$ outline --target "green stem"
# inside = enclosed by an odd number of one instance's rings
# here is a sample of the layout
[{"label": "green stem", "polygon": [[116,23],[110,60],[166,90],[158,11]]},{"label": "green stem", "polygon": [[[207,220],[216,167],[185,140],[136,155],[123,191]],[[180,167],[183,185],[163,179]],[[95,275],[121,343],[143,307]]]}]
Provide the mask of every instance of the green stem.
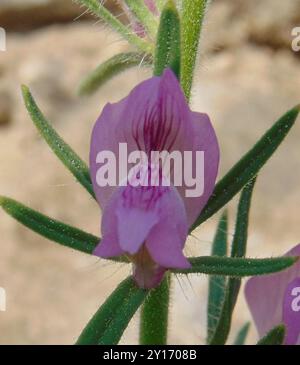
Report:
[{"label": "green stem", "polygon": [[208,0],[183,0],[182,19],[182,59],[181,82],[183,89],[188,100],[189,100],[191,92],[192,85],[197,54],[200,34],[207,4]]},{"label": "green stem", "polygon": [[170,275],[166,275],[165,279],[163,281],[158,288],[152,290],[146,299],[143,305],[141,313],[140,332],[140,345],[165,345],[167,342],[168,318],[169,301],[170,285]]}]

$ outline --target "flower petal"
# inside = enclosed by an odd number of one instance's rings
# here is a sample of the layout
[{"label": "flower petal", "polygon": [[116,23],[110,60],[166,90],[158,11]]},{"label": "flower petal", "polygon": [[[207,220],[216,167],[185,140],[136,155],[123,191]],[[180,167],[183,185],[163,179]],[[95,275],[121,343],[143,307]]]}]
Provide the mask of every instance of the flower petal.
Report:
[{"label": "flower petal", "polygon": [[97,200],[103,211],[116,188],[117,187],[108,185],[104,187],[100,187],[97,182],[97,172],[99,168],[99,164],[96,162],[98,153],[104,151],[110,151],[118,157],[119,146],[119,142],[117,138],[117,132],[126,100],[125,99],[115,104],[107,104],[104,108],[93,129],[91,138],[90,155],[90,169],[94,192],[95,192]]},{"label": "flower petal", "polygon": [[110,234],[106,234],[104,237],[96,247],[93,253],[96,256],[104,258],[108,258],[121,256],[124,252],[123,251],[118,244],[118,241],[117,236],[114,232]]},{"label": "flower petal", "polygon": [[[120,245],[122,249],[132,255],[136,253],[139,249],[146,239],[152,227],[159,221],[159,217],[155,209],[151,210],[143,209],[142,202],[140,207],[137,205],[131,207],[124,203],[124,195],[121,199],[116,213],[117,217],[117,228]],[[140,195],[142,200],[142,194],[139,193],[141,189],[137,188],[128,187],[127,189],[123,189],[123,193],[125,192],[131,195]]]},{"label": "flower petal", "polygon": [[116,257],[125,253],[120,246],[117,231],[115,225],[117,219],[116,214],[117,200],[112,200],[105,210],[102,217],[102,238],[100,242],[95,249],[93,253],[95,255],[103,258]]},{"label": "flower petal", "polygon": [[[102,223],[103,242],[99,246],[95,252],[100,256],[104,255],[108,257],[110,252],[114,252],[126,253],[133,255],[137,254],[145,242],[150,255],[157,264],[166,268],[187,268],[191,266],[182,253],[188,230],[187,219],[184,205],[180,196],[174,187],[156,186],[129,186],[121,187],[113,194],[104,212]],[[111,244],[112,248],[106,247]]]},{"label": "flower petal", "polygon": [[169,187],[160,187],[163,191],[158,202],[159,219],[157,224],[153,226],[146,240],[146,246],[152,259],[161,266],[167,268],[189,268],[190,264],[183,254],[183,250],[188,232],[187,218],[185,208],[182,200],[176,188],[171,186]]},{"label": "flower petal", "polygon": [[173,268],[184,269],[192,267],[189,262],[184,255],[182,251],[183,251],[182,240],[180,240],[178,233],[178,228],[173,224],[167,225],[163,222],[153,228],[148,237],[146,242],[146,246],[153,260],[163,267],[168,268]]},{"label": "flower petal", "polygon": [[[193,157],[191,171],[195,174],[198,163],[195,157],[197,151],[204,151],[204,188],[202,196],[194,198],[186,197],[186,190],[192,188],[185,180],[181,181],[182,186],[178,186],[178,190],[184,202],[188,218],[188,225],[192,224],[203,208],[213,189],[217,173],[219,160],[219,148],[213,128],[207,115],[191,112],[189,108],[179,83],[171,70],[166,70],[161,77],[154,77],[141,83],[130,93],[128,97],[115,104],[108,104],[97,121],[92,134],[90,157],[90,167],[94,191],[102,209],[104,209],[116,188],[115,186],[108,186],[100,187],[97,183],[97,173],[99,166],[96,160],[98,153],[102,151],[112,151],[116,157],[117,166],[127,164],[127,160],[123,161],[123,155],[119,156],[119,146],[122,142],[127,144],[127,152],[141,151],[146,152],[149,158],[152,151],[167,151],[171,153],[178,150],[183,156],[185,151],[191,151]],[[175,176],[170,176],[173,185]],[[128,170],[132,167],[129,163]],[[182,171],[184,176],[185,166]],[[121,178],[117,173],[117,179]]]},{"label": "flower petal", "polygon": [[[300,261],[290,268],[282,272],[270,275],[250,278],[246,284],[245,291],[246,299],[257,328],[260,337],[264,336],[270,329],[283,322],[282,311],[285,292],[287,287],[291,281],[300,276]],[[300,256],[300,244],[284,255],[287,256]]]},{"label": "flower petal", "polygon": [[[193,187],[189,186],[185,180],[185,184],[181,187],[177,188],[184,202],[187,213],[189,226],[191,226],[194,222],[206,204],[213,191],[218,173],[220,154],[217,138],[213,127],[207,114],[202,113],[190,112],[193,126],[193,133],[192,131],[193,140],[190,136],[190,146],[188,150],[192,150],[192,162],[191,170],[194,178],[196,175],[197,168],[201,172],[201,166],[199,166],[199,162],[196,158],[197,151],[204,151],[204,169],[203,192],[201,195],[190,197],[187,196],[187,190],[195,189],[197,185]],[[198,185],[203,175],[198,173],[199,177],[197,180]],[[185,166],[187,169],[189,166]]]},{"label": "flower petal", "polygon": [[177,79],[171,70],[167,69],[161,77],[153,77],[137,86],[128,96],[125,109],[124,108],[122,123],[120,123],[121,133],[123,136],[123,141],[128,143],[130,147],[129,150],[144,150],[149,156],[151,151],[184,151],[190,147],[193,129],[189,108],[179,83]]},{"label": "flower petal", "polygon": [[284,295],[283,312],[283,320],[287,330],[285,341],[285,345],[293,345],[297,344],[298,337],[300,341],[300,276],[291,282],[288,286],[286,290]]}]

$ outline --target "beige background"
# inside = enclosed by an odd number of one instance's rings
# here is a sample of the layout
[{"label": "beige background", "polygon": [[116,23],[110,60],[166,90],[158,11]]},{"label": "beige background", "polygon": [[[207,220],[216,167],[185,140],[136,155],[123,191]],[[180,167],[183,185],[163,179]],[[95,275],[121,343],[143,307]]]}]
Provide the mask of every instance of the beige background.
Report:
[{"label": "beige background", "polygon": [[[11,196],[49,215],[99,235],[100,211],[95,203],[64,168],[38,134],[27,115],[21,99],[20,83],[29,85],[42,109],[58,131],[83,158],[87,159],[91,127],[107,101],[116,101],[127,94],[131,88],[151,73],[141,69],[134,69],[115,78],[92,97],[77,98],[75,91],[81,78],[98,64],[117,52],[129,49],[118,36],[92,19],[72,21],[82,11],[68,1],[0,1],[0,25],[7,28],[7,53],[0,52],[0,194]],[[193,109],[208,112],[211,116],[221,144],[221,176],[284,111],[300,102],[300,57],[291,50],[291,28],[300,25],[300,0],[294,0],[219,0],[215,0],[209,10],[202,38],[202,53],[198,63],[192,101]],[[130,272],[129,267],[110,263],[63,248],[36,235],[18,224],[4,213],[0,211],[0,285],[7,291],[7,312],[0,312],[0,344],[72,344],[88,320],[120,280]],[[279,256],[300,241],[299,209],[300,195],[300,130],[299,121],[280,149],[264,169],[258,180],[254,196],[249,239],[249,257]],[[194,277],[188,279],[179,277],[174,280],[169,343],[174,344],[201,344],[205,341],[207,276]],[[200,255],[209,253],[217,216],[198,229],[197,237],[189,240],[187,252]],[[233,321],[232,337],[250,316],[241,294]],[[137,341],[137,318],[134,318],[121,342],[131,344]],[[230,207],[232,233],[234,220],[235,202],[231,202]],[[256,332],[252,324],[249,342],[256,341]]]}]

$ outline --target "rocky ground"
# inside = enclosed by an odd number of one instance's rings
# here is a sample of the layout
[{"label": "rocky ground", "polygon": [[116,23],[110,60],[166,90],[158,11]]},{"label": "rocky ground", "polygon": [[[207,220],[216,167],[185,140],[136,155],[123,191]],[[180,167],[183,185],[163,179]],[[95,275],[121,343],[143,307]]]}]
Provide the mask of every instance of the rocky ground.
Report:
[{"label": "rocky ground", "polygon": [[[13,17],[8,23],[8,15],[17,12],[22,20],[22,12],[10,4],[18,2],[0,0],[0,27],[3,14],[12,32],[8,32],[7,52],[0,54],[0,193],[13,197],[47,214],[99,235],[100,212],[96,204],[64,169],[39,136],[26,113],[20,94],[20,83],[29,85],[41,108],[59,132],[83,158],[87,159],[91,129],[104,104],[109,101],[115,101],[126,95],[133,85],[151,74],[147,71],[137,68],[111,81],[92,97],[80,98],[76,96],[76,89],[81,78],[98,64],[117,52],[128,49],[127,45],[120,42],[118,36],[92,21],[62,22],[61,18],[54,17],[43,27],[29,31],[15,32],[20,25],[14,25]],[[203,48],[197,69],[192,103],[195,110],[206,111],[211,115],[220,141],[222,154],[220,177],[283,112],[299,102],[300,69],[299,58],[290,48],[292,27],[300,24],[300,1],[265,0],[261,1],[223,0],[214,2],[209,12],[203,34]],[[7,290],[7,312],[0,312],[0,344],[73,343],[87,321],[121,278],[131,271],[128,267],[115,265],[73,252],[40,238],[0,212],[1,251],[0,256],[0,285]],[[300,129],[298,123],[283,145],[263,171],[258,180],[252,208],[248,256],[258,257],[279,255],[300,241],[298,205],[300,198],[300,160],[299,147]],[[170,344],[204,343],[207,278],[200,276],[189,280],[179,277],[174,282],[170,335]],[[215,217],[198,230],[197,237],[190,240],[187,251],[200,255],[209,253],[216,221]],[[250,316],[241,295],[234,318],[233,335]],[[128,329],[123,342],[136,343],[137,317]],[[235,208],[234,201],[230,206],[232,233]],[[50,0],[45,2],[60,7],[63,1]],[[250,341],[255,341],[256,334],[252,325]],[[39,0],[31,7],[32,15],[36,14],[33,6],[42,6]],[[72,18],[75,14],[68,10],[64,19]]]}]

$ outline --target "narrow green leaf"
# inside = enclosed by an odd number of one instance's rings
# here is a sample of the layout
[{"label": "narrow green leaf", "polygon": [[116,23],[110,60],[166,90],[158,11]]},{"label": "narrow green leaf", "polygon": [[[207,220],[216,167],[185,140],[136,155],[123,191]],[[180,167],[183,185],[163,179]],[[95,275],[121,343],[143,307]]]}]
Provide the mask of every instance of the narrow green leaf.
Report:
[{"label": "narrow green leaf", "polygon": [[226,256],[227,254],[227,244],[228,224],[228,212],[229,211],[225,210],[220,219],[214,239],[212,247],[212,256]]},{"label": "narrow green leaf", "polygon": [[208,0],[183,0],[182,3],[183,8],[182,13],[182,61],[181,84],[188,100],[190,97],[193,79],[196,60],[201,29],[202,29],[202,25]]},{"label": "narrow green leaf", "polygon": [[123,333],[136,311],[146,298],[148,291],[138,288],[131,277],[129,277],[122,282],[102,305],[92,318],[84,329],[76,343],[78,345],[95,345],[99,344],[104,345],[113,345],[118,343]]},{"label": "narrow green leaf", "polygon": [[173,0],[168,0],[161,14],[156,46],[154,68],[154,75],[160,76],[166,68],[170,67],[178,78],[180,74],[181,51],[180,40],[181,35],[180,30],[180,18]]},{"label": "narrow green leaf", "polygon": [[246,253],[248,234],[249,214],[250,212],[251,202],[254,186],[257,178],[252,179],[244,188],[241,195],[239,202],[236,220],[234,236],[232,246],[231,253],[231,257],[245,257]]},{"label": "narrow green leaf", "polygon": [[233,344],[236,345],[244,345],[246,341],[247,336],[250,328],[250,322],[247,322],[240,330],[238,333],[236,338]]},{"label": "narrow green leaf", "polygon": [[206,206],[194,224],[191,229],[192,230],[208,219],[230,201],[245,185],[247,183],[256,176],[259,171],[273,154],[284,139],[294,124],[299,113],[300,107],[299,105],[292,109],[279,119],[263,136],[254,146],[249,152],[245,154],[242,158],[218,183],[215,188],[213,193]]},{"label": "narrow green leaf", "polygon": [[[224,291],[223,301],[218,320],[215,327],[215,330],[209,339],[208,343],[212,345],[222,345],[226,343],[228,336],[230,332],[233,312],[237,299],[241,283],[241,278],[228,278],[226,288]],[[250,206],[253,189],[255,182],[254,178],[243,190],[240,199],[238,209],[234,236],[231,253],[231,258],[244,257],[246,253],[247,240],[248,234],[248,226]]]},{"label": "narrow green leaf", "polygon": [[[228,278],[224,298],[220,312],[219,319],[214,332],[209,339],[209,344],[214,345],[224,345],[226,342],[230,332],[233,312],[237,299],[241,284],[241,278]],[[235,231],[231,253],[231,257],[234,258],[244,257],[246,253],[248,230],[249,214],[252,194],[255,182],[254,178],[250,183],[246,185],[242,192],[239,203],[237,215]]]},{"label": "narrow green leaf", "polygon": [[87,9],[100,18],[108,25],[130,43],[138,48],[140,51],[145,52],[150,54],[153,53],[153,46],[148,42],[137,35],[129,28],[123,24],[112,14],[110,12],[102,3],[97,0],[74,0],[74,1],[87,7]]},{"label": "narrow green leaf", "polygon": [[230,330],[231,324],[231,308],[232,310],[230,303],[230,292],[228,289],[228,285],[225,290],[224,300],[223,303],[220,314],[219,315],[219,319],[216,325],[214,333],[213,332],[211,336],[209,339],[208,344],[211,345],[225,345]]},{"label": "narrow green leaf", "polygon": [[158,288],[151,290],[143,305],[141,313],[140,332],[140,345],[167,345],[168,318],[169,306],[170,282],[170,277],[168,274]]},{"label": "narrow green leaf", "polygon": [[147,7],[144,2],[144,0],[125,0],[125,1],[127,5],[135,15],[136,17],[139,21],[146,29],[149,35],[154,39],[155,39],[158,27],[158,22],[154,15]]},{"label": "narrow green leaf", "polygon": [[37,105],[29,90],[26,86],[22,86],[22,91],[25,105],[30,116],[36,127],[49,146],[56,155],[69,170],[74,176],[93,197],[95,197],[90,177],[89,170],[87,166],[83,160],[72,150],[70,146],[66,144],[46,119]]},{"label": "narrow green leaf", "polygon": [[[215,276],[211,275],[209,278],[208,300],[207,315],[207,343],[215,331],[222,311],[222,307],[224,302],[225,293],[226,277],[224,276]],[[213,243],[212,252],[212,256],[226,256],[227,252],[227,243],[228,221],[228,215],[226,211],[221,217],[215,236]]]},{"label": "narrow green leaf", "polygon": [[[28,228],[46,238],[62,245],[87,254],[92,254],[95,248],[100,241],[100,238],[47,216],[28,207],[8,197],[0,196],[0,205],[6,213]],[[112,261],[123,262],[129,262],[125,257],[120,257],[118,258],[113,258]]]},{"label": "narrow green leaf", "polygon": [[291,266],[298,261],[299,257],[284,257],[260,259],[242,258],[220,257],[214,256],[201,256],[203,257],[191,258],[189,260],[193,266],[189,269],[179,270],[173,270],[173,272],[181,274],[200,273],[211,275],[223,275],[233,277],[243,277],[261,275],[269,274],[281,271]]},{"label": "narrow green leaf", "polygon": [[267,335],[258,341],[257,345],[283,345],[285,337],[286,329],[284,325],[280,325],[275,327],[267,333]]},{"label": "narrow green leaf", "polygon": [[[241,194],[238,207],[235,229],[231,252],[231,257],[245,257],[246,253],[248,234],[249,214],[250,212],[251,200],[256,179],[256,177],[245,186]],[[229,299],[231,303],[231,313],[233,312],[238,296],[240,290],[241,284],[241,279],[231,278],[228,283]]]},{"label": "narrow green leaf", "polygon": [[47,238],[60,244],[85,253],[91,254],[100,240],[100,238],[85,232],[49,217],[31,209],[20,203],[12,199],[5,197],[0,197],[0,205],[4,210],[8,214],[33,231]]},{"label": "narrow green leaf", "polygon": [[81,95],[88,95],[94,92],[113,77],[127,69],[135,66],[142,65],[150,65],[151,63],[149,57],[146,57],[142,54],[135,52],[129,52],[127,53],[121,53],[114,56],[101,64],[86,77],[81,83],[79,87],[78,93]]}]

